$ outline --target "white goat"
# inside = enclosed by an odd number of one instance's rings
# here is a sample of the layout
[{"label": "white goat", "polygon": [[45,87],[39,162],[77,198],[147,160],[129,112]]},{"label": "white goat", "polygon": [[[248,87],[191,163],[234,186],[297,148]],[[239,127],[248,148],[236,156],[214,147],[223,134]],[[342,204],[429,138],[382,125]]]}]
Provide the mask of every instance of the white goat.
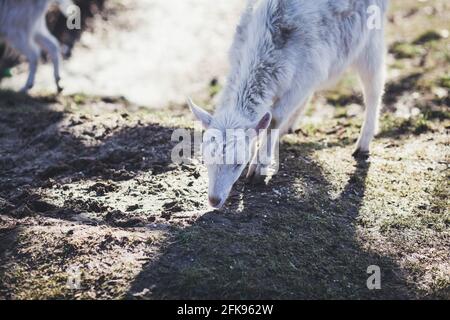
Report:
[{"label": "white goat", "polygon": [[[215,114],[211,115],[190,101],[191,110],[204,127],[219,130],[224,133],[228,129],[279,129],[281,134],[286,133],[294,123],[315,91],[323,89],[336,82],[348,67],[354,67],[359,75],[363,86],[366,109],[364,124],[353,156],[368,155],[370,143],[376,133],[385,79],[385,69],[384,18],[389,0],[251,0],[237,28],[230,55],[231,69],[228,80]],[[209,202],[212,207],[221,208],[228,196],[232,186],[246,167],[248,162],[242,165],[222,164],[213,164],[207,165],[209,179]],[[247,174],[248,178],[261,179],[267,170],[268,164],[252,160]],[[268,135],[260,135],[259,148],[267,148],[268,155],[272,158],[277,140]],[[226,150],[237,148],[237,144],[224,146]],[[247,141],[247,148],[255,141]],[[257,150],[253,147],[253,158]],[[371,24],[374,19],[379,22]]]},{"label": "white goat", "polygon": [[52,2],[57,3],[65,14],[67,8],[74,4],[69,0],[0,0],[0,37],[4,38],[9,45],[27,57],[29,65],[29,75],[25,85],[20,91],[25,92],[33,87],[39,59],[40,55],[40,48],[47,52],[54,66],[54,77],[58,92],[62,91],[60,84],[60,47],[56,38],[49,32],[46,22],[46,14]]}]

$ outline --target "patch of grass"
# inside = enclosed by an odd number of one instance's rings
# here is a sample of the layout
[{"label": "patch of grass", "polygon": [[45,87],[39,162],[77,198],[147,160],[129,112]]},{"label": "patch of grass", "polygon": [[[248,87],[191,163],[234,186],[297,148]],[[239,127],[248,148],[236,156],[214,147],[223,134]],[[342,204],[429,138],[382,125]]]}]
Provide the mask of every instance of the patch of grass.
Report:
[{"label": "patch of grass", "polygon": [[429,120],[431,121],[436,120],[441,121],[450,120],[450,111],[443,109],[445,110],[434,110],[431,109],[423,111],[424,118]]},{"label": "patch of grass", "polygon": [[398,59],[409,59],[414,58],[420,55],[421,55],[422,51],[420,47],[414,45],[406,42],[395,42],[390,48],[390,53],[391,53]]},{"label": "patch of grass", "polygon": [[337,107],[335,110],[335,112],[334,117],[337,118],[346,118],[347,116],[347,108],[343,107]]},{"label": "patch of grass", "polygon": [[405,63],[401,60],[394,60],[390,66],[390,67],[394,69],[398,69],[402,70],[406,68],[406,67]]},{"label": "patch of grass", "polygon": [[306,124],[301,127],[303,128],[301,128],[304,133],[309,136],[312,136],[318,133],[319,132],[319,128],[316,125],[312,124]]},{"label": "patch of grass", "polygon": [[443,87],[449,89],[450,89],[450,74],[448,74],[444,76],[439,79],[438,84]]},{"label": "patch of grass", "polygon": [[422,114],[416,117],[406,118],[399,118],[389,114],[385,114],[381,120],[381,128],[380,137],[393,137],[402,135],[407,134],[419,135],[423,133],[435,131],[435,127],[432,121],[428,118],[426,114]]},{"label": "patch of grass", "polygon": [[219,82],[215,77],[210,83],[209,90],[210,97],[212,98],[218,94],[222,89],[222,87]]},{"label": "patch of grass", "polygon": [[82,105],[86,103],[88,97],[87,96],[87,95],[80,93],[74,94],[72,98],[74,103],[78,105]]},{"label": "patch of grass", "polygon": [[360,104],[362,103],[362,99],[360,95],[355,94],[354,92],[350,93],[344,93],[337,91],[331,91],[327,92],[326,97],[328,103],[334,106],[341,107],[347,106],[350,104],[355,103]]},{"label": "patch of grass", "polygon": [[430,207],[429,214],[427,218],[427,223],[432,225],[440,231],[450,230],[450,182],[450,173],[447,169],[445,175],[444,173],[442,180],[437,182],[435,188],[433,192],[433,199]]},{"label": "patch of grass", "polygon": [[341,81],[331,90],[325,91],[325,97],[328,103],[336,107],[343,107],[347,106],[352,103],[361,104],[362,102],[362,96],[359,91],[360,89],[360,85],[356,75],[357,74],[351,73],[345,75]]},{"label": "patch of grass", "polygon": [[413,44],[418,45],[424,44],[429,42],[441,40],[442,38],[442,36],[437,32],[433,30],[429,30],[417,37]]},{"label": "patch of grass", "polygon": [[[393,230],[415,230],[416,232],[428,229],[437,232],[447,232],[450,227],[450,216],[448,195],[450,191],[448,181],[449,176],[443,175],[443,179],[441,181],[437,181],[435,188],[431,195],[432,197],[430,204],[417,202],[410,212],[401,212],[399,211],[394,214],[389,215],[386,219],[383,219],[380,225],[380,231],[384,233]],[[416,185],[414,181],[410,183],[417,188],[421,189],[421,185]]]},{"label": "patch of grass", "polygon": [[428,120],[423,116],[421,117],[419,117],[412,121],[412,123],[413,133],[417,135],[420,134],[430,131],[434,130],[433,129],[431,122]]}]

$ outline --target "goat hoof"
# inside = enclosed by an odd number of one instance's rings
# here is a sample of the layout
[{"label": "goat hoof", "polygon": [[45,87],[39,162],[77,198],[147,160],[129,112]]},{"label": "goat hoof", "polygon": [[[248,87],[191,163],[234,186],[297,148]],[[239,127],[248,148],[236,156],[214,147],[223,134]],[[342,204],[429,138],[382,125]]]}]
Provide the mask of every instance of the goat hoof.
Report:
[{"label": "goat hoof", "polygon": [[25,86],[21,88],[19,92],[25,94],[27,94],[29,90],[34,86],[32,85],[25,85]]},{"label": "goat hoof", "polygon": [[251,175],[247,175],[245,179],[245,182],[248,184],[254,184],[255,180],[255,176],[257,175],[253,174]]},{"label": "goat hoof", "polygon": [[267,177],[259,175],[256,174],[251,177],[246,179],[246,183],[248,184],[255,185],[261,185],[265,183],[265,178]]},{"label": "goat hoof", "polygon": [[264,185],[265,183],[266,176],[259,175],[255,175],[252,177],[251,184],[258,185]]},{"label": "goat hoof", "polygon": [[252,179],[255,174],[257,166],[258,165],[252,164],[251,163],[248,169],[248,171],[246,175],[246,182],[251,182]]},{"label": "goat hoof", "polygon": [[368,160],[370,156],[369,150],[365,151],[359,148],[358,148],[353,152],[352,156],[357,160]]},{"label": "goat hoof", "polygon": [[58,94],[62,92],[64,88],[60,85],[60,80],[58,77],[56,80],[57,94]]},{"label": "goat hoof", "polygon": [[252,184],[261,184],[265,183],[266,175],[263,174],[264,169],[262,168],[267,168],[260,165],[255,165],[251,167],[250,167],[249,171],[246,177],[246,179],[247,183]]}]

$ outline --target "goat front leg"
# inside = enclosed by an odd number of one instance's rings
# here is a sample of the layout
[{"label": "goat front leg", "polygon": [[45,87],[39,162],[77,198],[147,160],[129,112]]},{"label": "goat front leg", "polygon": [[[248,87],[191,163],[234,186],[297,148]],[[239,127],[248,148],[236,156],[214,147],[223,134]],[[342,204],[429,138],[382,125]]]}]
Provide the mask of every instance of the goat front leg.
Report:
[{"label": "goat front leg", "polygon": [[272,122],[267,131],[259,137],[259,146],[255,150],[249,168],[247,175],[247,181],[260,182],[264,181],[266,177],[277,173],[279,166],[279,162],[278,158],[279,152],[279,141],[282,136],[287,133],[289,128],[296,119],[299,114],[303,111],[309,99],[310,95],[303,92],[296,94],[288,92],[274,105],[272,113]]},{"label": "goat front leg", "polygon": [[299,106],[292,114],[280,130],[281,137],[282,136],[286,134],[290,134],[295,132],[297,123],[298,123],[300,117],[303,113],[305,111],[306,107],[311,99],[311,97],[309,97],[301,104]]},{"label": "goat front leg", "polygon": [[279,162],[273,163],[275,153],[278,153],[279,130],[276,127],[276,120],[273,119],[271,125],[265,132],[260,134],[255,140],[254,144],[253,155],[246,177],[248,181],[259,183],[257,182],[263,182],[268,175],[275,173],[277,171],[274,165],[278,164]]},{"label": "goat front leg", "polygon": [[374,41],[365,49],[356,63],[357,70],[361,80],[364,92],[364,99],[366,108],[364,121],[359,138],[356,145],[353,155],[355,158],[366,159],[369,157],[369,150],[370,144],[378,130],[379,116],[382,103],[382,97],[384,92],[385,78],[385,49],[382,34],[377,34],[378,40]]}]

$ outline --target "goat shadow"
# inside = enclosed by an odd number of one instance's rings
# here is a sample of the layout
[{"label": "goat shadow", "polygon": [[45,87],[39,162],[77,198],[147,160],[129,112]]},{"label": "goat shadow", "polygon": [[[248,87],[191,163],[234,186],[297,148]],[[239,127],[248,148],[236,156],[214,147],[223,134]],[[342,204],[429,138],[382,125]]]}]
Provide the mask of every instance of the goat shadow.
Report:
[{"label": "goat shadow", "polygon": [[[327,180],[319,163],[312,159],[312,153],[320,146],[309,143],[292,146],[282,145],[280,149],[281,169],[266,186],[249,186],[239,182],[236,187],[239,191],[232,195],[231,204],[222,211],[208,212],[189,227],[179,230],[168,243],[157,260],[148,263],[136,278],[129,291],[128,298],[173,299],[370,299],[392,298],[397,299],[414,297],[414,288],[407,284],[402,271],[392,259],[366,250],[358,237],[357,221],[364,199],[370,162],[359,160],[339,196],[332,197],[333,186]],[[381,268],[381,290],[369,290],[367,286],[367,268],[373,264]]]}]

